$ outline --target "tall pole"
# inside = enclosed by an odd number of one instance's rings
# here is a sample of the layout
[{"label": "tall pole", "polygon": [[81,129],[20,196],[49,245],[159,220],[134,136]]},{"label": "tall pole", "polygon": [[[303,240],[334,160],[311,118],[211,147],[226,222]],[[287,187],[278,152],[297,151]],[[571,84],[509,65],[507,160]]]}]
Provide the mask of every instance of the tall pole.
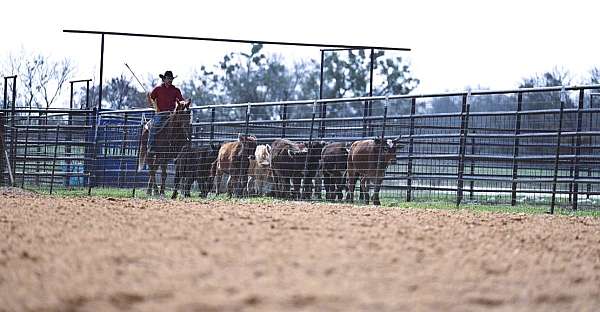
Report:
[{"label": "tall pole", "polygon": [[99,84],[99,96],[98,111],[102,110],[102,105],[101,100],[102,102],[103,88],[103,69],[104,63],[103,65],[104,55],[104,45],[105,37],[103,33],[101,36],[101,44],[100,59],[100,63]]},{"label": "tall pole", "polygon": [[[369,97],[373,97],[373,84],[374,64],[375,58],[374,54],[374,50],[375,49],[371,48],[370,53],[370,70],[369,91]],[[368,117],[372,117],[372,101],[368,100]],[[372,136],[373,134],[373,129],[371,129],[371,122],[369,119],[368,123],[369,135]]]},{"label": "tall pole", "polygon": [[[320,119],[319,133],[319,137],[322,138],[325,136],[325,126],[324,119],[326,116],[326,104],[322,102],[321,103]],[[321,50],[320,74],[319,89],[319,99],[323,99],[323,88],[324,66],[324,55],[325,51]]]}]

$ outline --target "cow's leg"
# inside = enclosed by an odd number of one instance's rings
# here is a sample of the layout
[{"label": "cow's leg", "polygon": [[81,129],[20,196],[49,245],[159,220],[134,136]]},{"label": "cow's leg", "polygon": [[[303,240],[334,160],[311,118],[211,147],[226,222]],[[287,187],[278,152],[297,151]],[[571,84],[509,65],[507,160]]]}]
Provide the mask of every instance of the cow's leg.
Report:
[{"label": "cow's leg", "polygon": [[347,174],[347,188],[348,190],[346,196],[346,201],[352,203],[353,201],[355,187],[356,181],[356,176],[354,171],[350,169],[348,169]]},{"label": "cow's leg", "polygon": [[317,189],[316,188],[316,184],[314,181],[316,174],[314,171],[308,171],[306,176],[304,179],[304,181],[302,199],[312,199],[313,194],[313,190]]},{"label": "cow's leg", "polygon": [[291,177],[289,176],[285,177],[283,177],[283,190],[282,190],[284,199],[285,198],[291,198],[292,196],[292,191],[293,191],[291,183]]},{"label": "cow's leg", "polygon": [[332,194],[332,198],[335,202],[335,200],[342,201],[343,199],[343,190],[346,186],[345,185],[345,180],[344,180],[342,175],[339,174],[337,171],[333,177]]},{"label": "cow's leg", "polygon": [[320,174],[319,173],[315,173],[314,180],[314,194],[316,199],[319,200],[321,199],[322,185],[322,178]]},{"label": "cow's leg", "polygon": [[176,199],[178,194],[178,190],[180,182],[180,177],[176,176],[178,175],[176,174],[174,182],[174,188],[173,192],[171,196],[171,199]]},{"label": "cow's leg", "polygon": [[327,200],[332,200],[334,195],[333,191],[332,186],[334,186],[334,178],[329,173],[325,172],[323,174],[323,178],[325,186],[325,192],[326,192],[325,196]]},{"label": "cow's leg", "polygon": [[[189,177],[184,178],[184,197],[191,197],[191,188],[194,182],[195,178],[193,177],[187,176]],[[198,180],[198,187],[200,190],[200,183]]]},{"label": "cow's leg", "polygon": [[292,198],[296,200],[297,200],[301,199],[301,194],[302,190],[301,185],[302,179],[301,175],[297,175],[292,178],[293,186]]},{"label": "cow's leg", "polygon": [[273,179],[274,180],[273,191],[275,195],[275,197],[279,198],[283,198],[283,191],[282,193],[283,187],[283,180],[281,176],[277,175],[275,175]]},{"label": "cow's leg", "polygon": [[377,177],[379,178],[374,179],[373,183],[374,183],[373,205],[380,205],[380,200],[379,195],[381,187],[382,181],[383,183],[383,178],[381,177]]},{"label": "cow's leg", "polygon": [[213,180],[214,187],[214,191],[216,195],[220,194],[220,187],[222,176],[221,172],[219,171],[217,171]]},{"label": "cow's leg", "polygon": [[360,180],[360,188],[361,198],[367,206],[369,203],[369,178],[363,176]]}]

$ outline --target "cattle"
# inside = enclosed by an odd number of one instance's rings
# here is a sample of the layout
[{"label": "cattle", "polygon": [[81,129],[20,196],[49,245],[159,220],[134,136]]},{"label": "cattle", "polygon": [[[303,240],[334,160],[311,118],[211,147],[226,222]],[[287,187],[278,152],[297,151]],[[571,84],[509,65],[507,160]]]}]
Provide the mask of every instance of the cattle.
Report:
[{"label": "cattle", "polygon": [[326,193],[326,199],[331,201],[338,200],[343,200],[343,191],[346,187],[346,177],[345,179],[348,157],[348,152],[350,147],[350,143],[341,142],[337,142],[326,145],[322,150],[320,162],[320,170],[323,177],[324,186]]},{"label": "cattle", "polygon": [[220,144],[216,143],[212,143],[207,146],[193,147],[189,144],[183,147],[175,161],[175,183],[172,199],[176,199],[177,197],[180,184],[183,184],[183,193],[184,197],[190,197],[190,191],[192,185],[196,180],[199,192],[201,197],[206,197],[211,188],[214,176],[211,173],[211,165],[217,158]]},{"label": "cattle", "polygon": [[305,143],[308,149],[308,153],[305,166],[303,184],[302,199],[311,199],[314,193],[316,199],[321,199],[321,180],[318,175],[319,169],[319,164],[323,148],[327,143],[323,141],[312,141],[314,142]]},{"label": "cattle", "polygon": [[254,159],[251,159],[249,164],[247,188],[248,194],[266,195],[271,179],[271,169],[270,165],[271,157],[271,146],[267,144],[268,145],[258,145],[255,152]]},{"label": "cattle", "polygon": [[347,170],[347,185],[348,191],[345,198],[349,202],[353,202],[356,179],[360,178],[360,186],[361,196],[364,200],[365,204],[369,204],[370,190],[371,184],[375,188],[372,199],[374,205],[380,205],[379,193],[388,164],[396,164],[396,150],[404,145],[398,144],[400,138],[383,140],[379,139],[363,140],[353,142],[348,153]]},{"label": "cattle", "polygon": [[248,136],[239,134],[237,141],[225,143],[220,148],[216,162],[214,164],[214,181],[216,194],[220,194],[220,185],[224,174],[230,175],[227,184],[227,194],[239,196],[244,192],[250,158],[254,156],[257,145],[255,136]]},{"label": "cattle", "polygon": [[303,174],[305,161],[308,151],[304,143],[296,143],[286,139],[277,139],[272,143],[271,160],[271,167],[274,181],[275,195],[281,198],[286,198],[299,199],[300,193],[301,182]]}]

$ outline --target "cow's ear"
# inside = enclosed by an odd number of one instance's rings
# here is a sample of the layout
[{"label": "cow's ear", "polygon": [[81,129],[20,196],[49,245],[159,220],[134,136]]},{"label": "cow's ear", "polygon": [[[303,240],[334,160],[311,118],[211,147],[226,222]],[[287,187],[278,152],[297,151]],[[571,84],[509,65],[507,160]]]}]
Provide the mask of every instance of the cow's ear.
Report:
[{"label": "cow's ear", "polygon": [[238,133],[238,141],[243,141],[244,139],[243,135],[240,133]]},{"label": "cow's ear", "polygon": [[376,145],[382,144],[380,143],[382,142],[380,138],[375,138],[374,141]]},{"label": "cow's ear", "polygon": [[270,153],[272,148],[271,147],[269,144],[266,144],[266,148],[269,153]]}]

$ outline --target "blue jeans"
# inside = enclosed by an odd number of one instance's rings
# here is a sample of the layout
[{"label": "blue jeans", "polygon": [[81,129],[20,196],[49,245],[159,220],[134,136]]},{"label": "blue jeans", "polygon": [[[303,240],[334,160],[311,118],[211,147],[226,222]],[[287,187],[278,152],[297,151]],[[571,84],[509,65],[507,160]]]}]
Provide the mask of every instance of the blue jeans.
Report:
[{"label": "blue jeans", "polygon": [[149,137],[148,150],[151,151],[155,151],[160,150],[162,146],[158,146],[158,144],[156,141],[156,136],[159,130],[161,130],[165,124],[169,116],[169,114],[165,113],[158,113],[153,116],[152,121],[152,125],[150,128],[149,133]]}]

